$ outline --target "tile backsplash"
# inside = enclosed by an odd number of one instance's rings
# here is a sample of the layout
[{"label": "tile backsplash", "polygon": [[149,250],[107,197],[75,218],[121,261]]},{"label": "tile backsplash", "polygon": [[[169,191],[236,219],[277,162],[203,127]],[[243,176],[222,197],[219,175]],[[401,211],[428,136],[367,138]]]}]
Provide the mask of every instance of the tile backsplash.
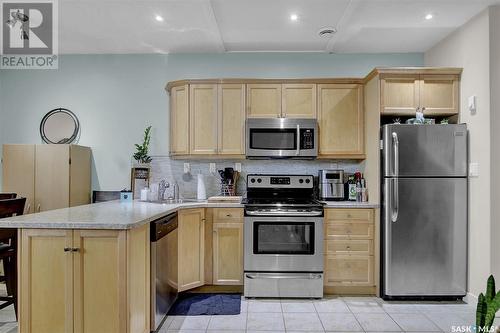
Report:
[{"label": "tile backsplash", "polygon": [[[342,169],[348,173],[352,173],[356,171],[364,172],[364,163],[356,161],[328,161],[316,160],[312,161],[302,160],[238,160],[232,161],[226,160],[214,161],[204,160],[175,160],[171,159],[167,156],[154,156],[151,165],[151,179],[150,183],[156,183],[164,179],[172,185],[167,190],[165,197],[173,196],[173,184],[177,181],[179,186],[179,190],[181,198],[196,198],[197,186],[197,174],[203,174],[207,193],[207,197],[216,195],[220,195],[220,178],[218,173],[211,174],[209,168],[210,163],[216,163],[216,171],[228,167],[235,167],[235,163],[241,163],[241,173],[240,178],[237,184],[237,195],[246,195],[246,175],[258,173],[265,174],[310,174],[316,177],[319,169]],[[184,163],[189,163],[191,170],[189,174],[184,174]]]}]

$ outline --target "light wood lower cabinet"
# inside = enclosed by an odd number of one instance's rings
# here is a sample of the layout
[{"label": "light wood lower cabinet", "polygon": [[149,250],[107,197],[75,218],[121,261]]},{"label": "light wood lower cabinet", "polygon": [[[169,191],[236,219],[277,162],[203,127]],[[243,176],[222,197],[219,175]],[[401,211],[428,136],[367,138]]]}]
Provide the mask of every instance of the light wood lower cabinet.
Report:
[{"label": "light wood lower cabinet", "polygon": [[129,230],[72,230],[24,229],[20,231],[20,269],[19,280],[20,332],[46,333],[69,332],[86,333],[103,332],[110,333],[135,332],[150,332],[150,310],[149,295],[150,291],[149,224],[140,228]]},{"label": "light wood lower cabinet", "polygon": [[186,209],[178,212],[178,290],[183,291],[204,285],[204,254],[205,250],[204,245],[205,233],[204,235],[205,221],[205,209]]},{"label": "light wood lower cabinet", "polygon": [[[324,277],[324,284],[325,288],[333,288],[335,293],[355,293],[359,292],[364,293],[374,293],[376,284],[375,277],[375,250],[374,248],[375,236],[374,232],[375,228],[374,209],[325,209],[324,237],[324,254],[325,258]],[[365,289],[352,289],[361,287]],[[348,289],[340,289],[345,287]]]},{"label": "light wood lower cabinet", "polygon": [[213,223],[213,285],[243,285],[243,220],[230,223]]}]

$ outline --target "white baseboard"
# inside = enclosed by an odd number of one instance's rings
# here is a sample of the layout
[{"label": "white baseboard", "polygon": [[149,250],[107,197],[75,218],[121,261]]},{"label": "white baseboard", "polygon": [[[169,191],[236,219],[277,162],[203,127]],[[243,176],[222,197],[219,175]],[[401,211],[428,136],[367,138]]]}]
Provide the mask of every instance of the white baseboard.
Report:
[{"label": "white baseboard", "polygon": [[466,296],[462,300],[468,304],[470,304],[476,306],[478,300],[478,296],[475,295],[469,292],[468,292]]}]

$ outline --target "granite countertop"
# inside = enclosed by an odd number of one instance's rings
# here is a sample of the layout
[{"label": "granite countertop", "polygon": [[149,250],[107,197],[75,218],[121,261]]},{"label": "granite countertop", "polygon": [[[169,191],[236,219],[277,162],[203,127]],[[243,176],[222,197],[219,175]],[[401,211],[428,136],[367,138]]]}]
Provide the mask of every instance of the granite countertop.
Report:
[{"label": "granite countertop", "polygon": [[172,213],[184,208],[221,208],[226,207],[235,208],[244,207],[239,203],[208,203],[207,201],[197,202],[189,202],[177,204],[169,204],[145,202],[138,201],[128,202],[111,201],[100,203],[60,209],[39,213],[0,219],[0,228],[37,228],[60,229],[120,229],[122,230],[135,228]]},{"label": "granite countertop", "polygon": [[[124,230],[138,227],[181,209],[192,208],[243,208],[243,205],[239,203],[210,203],[206,201],[171,204],[144,202],[139,201],[127,202],[111,201],[96,204],[73,207],[32,214],[0,219],[0,228],[36,228],[59,229],[118,229]],[[378,208],[379,204],[354,202],[346,201],[323,201],[325,208]]]},{"label": "granite countertop", "polygon": [[325,208],[367,208],[365,209],[372,208],[379,208],[380,206],[379,204],[366,202],[344,201],[320,201],[325,204]]}]

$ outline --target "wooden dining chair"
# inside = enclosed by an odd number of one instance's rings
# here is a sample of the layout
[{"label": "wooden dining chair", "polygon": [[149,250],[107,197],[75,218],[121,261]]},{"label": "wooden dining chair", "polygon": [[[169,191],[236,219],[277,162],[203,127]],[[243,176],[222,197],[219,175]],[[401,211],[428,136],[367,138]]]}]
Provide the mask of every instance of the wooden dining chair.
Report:
[{"label": "wooden dining chair", "polygon": [[[12,304],[14,305],[15,314],[17,319],[17,229],[9,228],[0,228],[0,259],[3,261],[4,275],[0,280],[5,281],[7,292],[7,296],[1,296],[0,301],[5,302],[0,305],[0,310]],[[23,215],[26,198],[18,198],[14,199],[0,200],[0,218]]]},{"label": "wooden dining chair", "polygon": [[17,194],[15,193],[0,193],[0,200],[12,199],[16,198]]}]

